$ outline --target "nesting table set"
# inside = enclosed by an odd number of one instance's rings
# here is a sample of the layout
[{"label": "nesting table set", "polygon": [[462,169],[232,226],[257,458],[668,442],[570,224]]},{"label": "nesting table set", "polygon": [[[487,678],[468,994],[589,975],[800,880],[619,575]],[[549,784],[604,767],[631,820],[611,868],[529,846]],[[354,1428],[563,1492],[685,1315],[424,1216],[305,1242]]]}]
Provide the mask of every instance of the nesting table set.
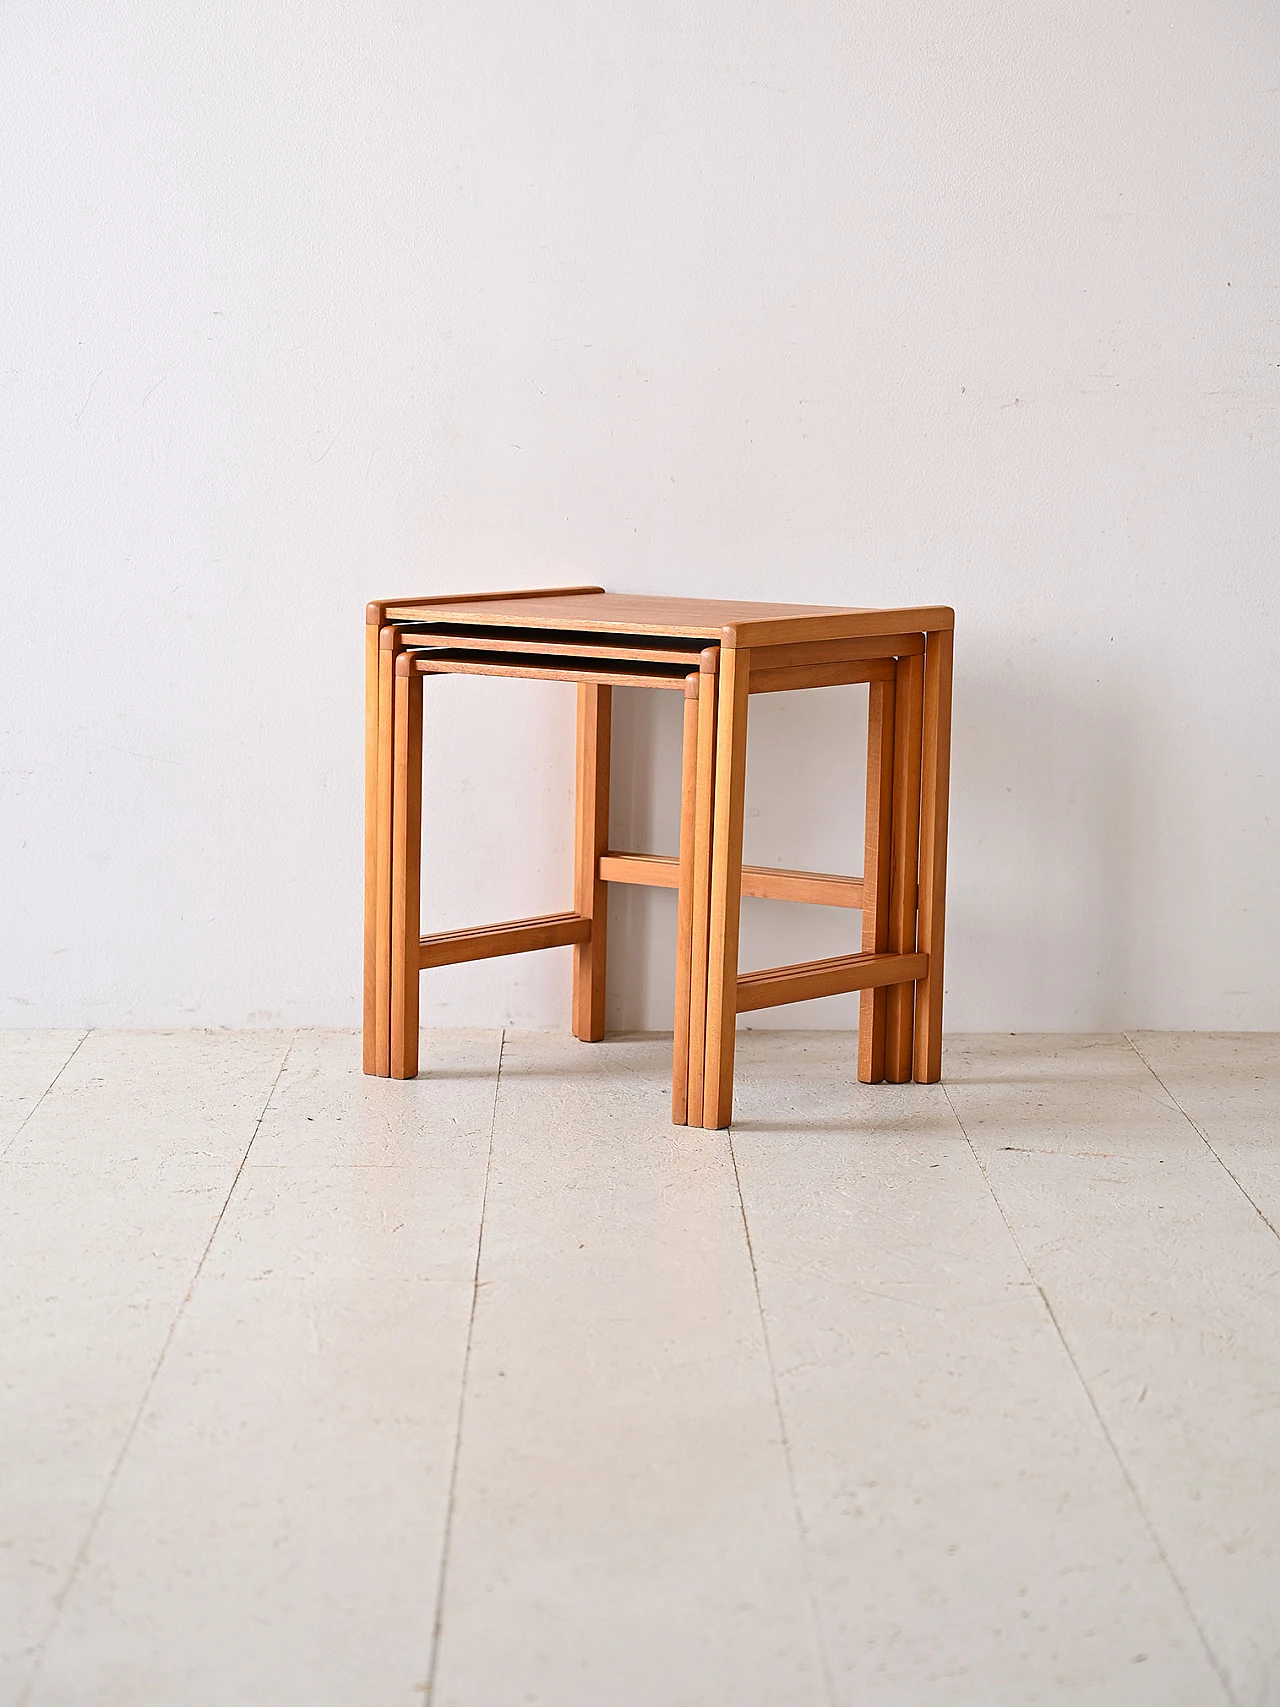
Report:
[{"label": "nesting table set", "polygon": [[[569,944],[574,948],[572,1030],[584,1042],[604,1037],[608,884],[617,882],[672,888],[678,891],[672,1094],[673,1122],[720,1129],[732,1118],[736,1014],[826,995],[859,991],[858,1078],[866,1083],[940,1078],[953,615],[948,607],[864,609],[612,594],[594,586],[380,601],[367,606],[364,1071],[408,1079],[418,1072],[419,978],[425,969]],[[443,673],[521,677],[577,684],[577,730],[574,898],[566,912],[426,936],[420,934],[423,680]],[[861,877],[742,865],[748,709],[751,694],[867,683],[869,698],[864,868]],[[616,684],[672,691],[684,696],[679,854],[614,851],[609,840],[611,691]],[[812,962],[739,973],[739,899],[744,895],[861,909],[861,951]]]}]

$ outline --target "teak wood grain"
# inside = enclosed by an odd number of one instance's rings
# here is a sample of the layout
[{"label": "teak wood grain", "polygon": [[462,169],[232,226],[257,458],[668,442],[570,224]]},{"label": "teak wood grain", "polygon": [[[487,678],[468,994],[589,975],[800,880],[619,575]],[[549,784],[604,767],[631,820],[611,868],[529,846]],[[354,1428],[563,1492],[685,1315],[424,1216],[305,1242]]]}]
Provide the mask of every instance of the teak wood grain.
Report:
[{"label": "teak wood grain", "polygon": [[609,823],[612,688],[595,682],[582,682],[577,692],[575,859],[575,910],[590,923],[587,937],[576,944],[574,951],[572,1006],[572,1030],[581,1041],[601,1041],[605,1031],[608,896],[607,885],[599,876],[599,855],[608,847]]},{"label": "teak wood grain", "polygon": [[[726,626],[736,621],[757,620],[782,621],[801,615],[839,616],[848,614],[844,608],[600,592],[552,594],[494,601],[478,600],[441,601],[423,612],[422,621],[444,620],[502,626],[547,627],[567,631],[607,630],[638,635],[685,636],[719,640]],[[413,604],[396,604],[389,613],[398,621],[413,621],[417,613]],[[898,625],[904,632],[916,629],[919,625],[913,622]]]},{"label": "teak wood grain", "polygon": [[927,635],[925,665],[918,943],[929,955],[929,969],[916,988],[914,1076],[918,1082],[937,1083],[942,1072],[942,1024],[947,843],[952,705],[953,633],[942,629]]},{"label": "teak wood grain", "polygon": [[757,646],[752,647],[752,671],[867,659],[882,660],[924,651],[924,635],[917,633],[862,638]]},{"label": "teak wood grain", "polygon": [[928,606],[924,607],[900,607],[890,610],[848,610],[832,614],[817,611],[817,607],[793,607],[791,615],[781,618],[740,617],[725,626],[725,643],[742,648],[779,644],[795,644],[813,640],[849,639],[883,635],[895,631],[923,631],[954,628],[954,612],[950,607]]},{"label": "teak wood grain", "polygon": [[[688,1113],[689,1033],[692,992],[692,935],[694,888],[693,847],[696,822],[699,676],[696,672],[687,679],[683,715],[681,779],[680,854],[673,863],[677,874],[677,939],[673,1019],[672,1124],[686,1125]],[[604,872],[605,855],[596,864],[601,879],[608,882]]]},{"label": "teak wood grain", "polygon": [[[864,881],[862,877],[744,864],[742,868],[741,896],[856,909],[864,906]],[[607,881],[648,887],[679,888],[679,859],[675,856],[611,851],[601,857],[600,874]]]},{"label": "teak wood grain", "polygon": [[[893,843],[889,906],[889,951],[904,955],[915,949],[921,785],[921,747],[923,712],[923,658],[918,654],[898,660],[895,690],[895,722],[893,770]],[[885,1077],[892,1083],[906,1083],[912,1074],[914,991],[910,985],[902,984],[889,988],[887,999]]]},{"label": "teak wood grain", "polygon": [[536,654],[502,654],[435,649],[409,652],[414,668],[421,674],[474,675],[625,686],[634,685],[683,692],[687,664],[632,662],[628,660],[553,657],[541,658]]},{"label": "teak wood grain", "polygon": [[839,956],[825,960],[772,968],[740,976],[737,981],[736,1011],[742,1012],[885,986],[911,989],[910,981],[922,976],[927,966],[927,956],[919,953],[903,954],[886,953]]},{"label": "teak wood grain", "polygon": [[420,970],[586,942],[592,933],[591,920],[573,912],[565,912],[434,934],[419,938],[417,961]]},{"label": "teak wood grain", "polygon": [[885,681],[892,677],[894,670],[893,661],[868,659],[774,668],[757,669],[753,660],[750,693],[754,694]]},{"label": "teak wood grain", "polygon": [[707,1032],[708,960],[711,913],[712,840],[719,691],[719,649],[711,646],[701,654],[695,786],[695,820],[693,846],[693,889],[688,1067],[687,1122],[697,1128],[703,1124]]},{"label": "teak wood grain", "polygon": [[712,861],[703,1124],[710,1129],[728,1126],[732,1110],[745,775],[750,675],[750,652],[728,647],[721,649],[716,749],[715,799],[712,832]]},{"label": "teak wood grain", "polygon": [[362,1016],[362,1066],[365,1074],[384,1076],[377,1048],[377,1021],[378,1005],[377,982],[378,836],[379,674],[379,625],[366,623],[364,851],[364,914]]},{"label": "teak wood grain", "polygon": [[949,607],[933,606],[880,609],[589,592],[548,592],[544,594],[512,595],[497,598],[387,602],[387,616],[401,622],[450,620],[468,624],[558,629],[565,632],[599,630],[640,635],[699,636],[743,648],[758,646],[921,633],[954,626],[954,613]]},{"label": "teak wood grain", "polygon": [[[864,838],[864,901],[862,923],[862,951],[867,954],[880,954],[888,949],[893,820],[894,683],[892,679],[872,683],[869,695]],[[858,1078],[862,1083],[878,1083],[884,1079],[887,1012],[887,995],[884,986],[867,986],[860,997],[859,1012]]]},{"label": "teak wood grain", "polygon": [[471,649],[488,652],[535,652],[544,657],[587,655],[643,663],[671,663],[688,669],[695,668],[703,642],[696,638],[662,640],[593,630],[569,635],[557,630],[512,629],[441,623],[429,625],[401,625],[406,646],[413,648]]},{"label": "teak wood grain", "polygon": [[391,960],[391,1077],[399,1079],[415,1078],[418,1070],[419,1018],[419,977],[422,758],[422,678],[406,667],[407,658],[399,657],[395,674],[395,724]]},{"label": "teak wood grain", "polygon": [[384,625],[379,631],[377,769],[377,795],[375,807],[375,866],[376,876],[374,964],[377,1011],[375,1017],[375,1044],[376,1072],[381,1076],[391,1075],[391,1026],[393,846],[394,693],[398,632],[394,625]]},{"label": "teak wood grain", "polygon": [[521,600],[604,593],[605,589],[594,585],[583,584],[558,588],[509,590],[467,595],[416,595],[372,601],[366,606],[366,624],[381,627],[400,610],[433,609],[441,605],[448,605],[482,603],[486,605],[513,599]]}]

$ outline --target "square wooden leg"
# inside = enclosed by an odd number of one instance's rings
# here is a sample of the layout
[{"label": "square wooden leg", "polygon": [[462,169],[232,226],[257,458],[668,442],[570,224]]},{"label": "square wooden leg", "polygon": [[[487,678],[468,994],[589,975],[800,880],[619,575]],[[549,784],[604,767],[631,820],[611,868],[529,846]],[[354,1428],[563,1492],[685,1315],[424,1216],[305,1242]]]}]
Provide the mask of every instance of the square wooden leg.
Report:
[{"label": "square wooden leg", "polygon": [[695,784],[695,816],[693,846],[693,900],[690,951],[690,991],[687,1123],[697,1127],[703,1126],[704,1106],[713,819],[718,698],[719,648],[709,648],[701,654]]},{"label": "square wooden leg", "polygon": [[377,1011],[378,870],[377,866],[378,826],[379,674],[379,624],[366,621],[365,770],[364,824],[364,924],[362,1054],[363,1072],[372,1075],[385,1074],[378,1056]]},{"label": "square wooden leg", "polygon": [[[864,866],[861,950],[865,953],[888,951],[890,937],[890,910],[895,702],[894,682],[874,681],[869,689]],[[865,1084],[884,1080],[888,1002],[888,988],[882,987],[861,992],[859,1019],[858,1079]]]},{"label": "square wooden leg", "polygon": [[374,921],[374,1074],[381,1076],[391,1075],[391,1018],[392,900],[395,679],[396,660],[400,651],[400,632],[394,625],[386,625],[379,632],[377,704],[377,729],[374,869],[375,873]]},{"label": "square wooden leg", "polygon": [[420,876],[422,788],[422,677],[414,670],[412,655],[401,653],[396,662],[394,685],[393,845],[391,883],[390,1076],[399,1080],[417,1077],[418,1065],[420,956]]},{"label": "square wooden leg", "polygon": [[688,677],[683,708],[679,872],[672,1064],[672,1123],[685,1126],[688,1118],[693,905],[694,901],[694,841],[695,837],[699,699],[699,675]]},{"label": "square wooden leg", "polygon": [[914,1078],[920,1082],[938,1082],[942,1071],[942,1025],[947,843],[952,699],[953,631],[943,630],[926,634],[919,898],[919,947],[930,955],[927,975],[916,985],[914,1061]]},{"label": "square wooden leg", "polygon": [[573,1035],[584,1041],[600,1041],[605,1035],[608,884],[599,878],[599,857],[608,851],[611,724],[611,688],[605,684],[578,683],[575,848],[575,912],[591,920],[591,937],[574,946],[572,1022]]},{"label": "square wooden leg", "polygon": [[737,988],[750,657],[749,649],[724,647],[721,652],[718,703],[708,972],[707,1031],[704,1093],[704,1125],[712,1129],[728,1127],[732,1114]]},{"label": "square wooden leg", "polygon": [[[923,658],[917,654],[899,659],[895,674],[895,711],[893,805],[893,839],[889,907],[889,951],[908,955],[915,950],[918,867],[921,745],[923,706]],[[907,1082],[912,1077],[913,1014],[914,984],[896,984],[888,988],[885,1075],[891,1083]]]}]

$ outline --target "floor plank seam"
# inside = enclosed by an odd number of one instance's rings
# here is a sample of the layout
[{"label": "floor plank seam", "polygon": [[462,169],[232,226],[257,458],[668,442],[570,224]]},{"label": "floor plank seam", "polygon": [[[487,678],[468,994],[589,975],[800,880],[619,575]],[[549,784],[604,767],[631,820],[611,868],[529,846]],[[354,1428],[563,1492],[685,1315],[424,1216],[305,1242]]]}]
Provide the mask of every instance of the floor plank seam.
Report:
[{"label": "floor plank seam", "polygon": [[1128,1033],[1122,1033],[1126,1043],[1165,1093],[1178,1111],[1188,1123],[1215,1160],[1273,1235],[1280,1239],[1280,1229],[1266,1214],[1216,1148],[1206,1132],[1187,1111],[1174,1093],[1160,1076]]},{"label": "floor plank seam", "polygon": [[1046,1290],[1036,1274],[1010,1221],[997,1192],[945,1084],[941,1087],[957,1125],[974,1158],[1026,1273],[1039,1294],[1048,1317],[1112,1456],[1134,1501],[1144,1526],[1174,1586],[1212,1670],[1218,1679],[1229,1707],[1240,1707],[1240,1703],[1192,1605],[1186,1588],[1171,1561],[1133,1478],[1072,1349]]},{"label": "floor plank seam", "polygon": [[429,1662],[423,1695],[423,1707],[431,1707],[435,1694],[442,1632],[448,1562],[455,1508],[467,1385],[478,1299],[483,1241],[506,1033],[504,1028],[500,1040],[480,1208],[468,1325],[460,1380],[457,1418],[443,1530]]},{"label": "floor plank seam", "polygon": [[63,1609],[90,1548],[165,1362],[179,1326],[193,1293],[286,1067],[297,1036],[296,1029],[291,1035],[273,1080],[187,1288],[177,1308],[123,1442],[110,1471],[103,1491],[72,1562],[65,1581],[54,1601],[54,1616],[39,1648],[33,1668],[15,1706],[26,1707],[39,1680],[49,1645],[56,1633]]},{"label": "floor plank seam", "polygon": [[811,1623],[828,1707],[835,1707],[836,1696],[809,1558],[807,1533],[802,1515],[791,1445],[760,1287],[760,1283],[731,1128],[726,1135],[751,1272],[767,1366],[769,1373],[796,1529]]},{"label": "floor plank seam", "polygon": [[93,1028],[82,1032],[74,1047],[53,1078],[45,1088],[0,1152],[0,1160],[4,1159],[16,1143],[22,1132],[58,1082],[77,1054]]}]

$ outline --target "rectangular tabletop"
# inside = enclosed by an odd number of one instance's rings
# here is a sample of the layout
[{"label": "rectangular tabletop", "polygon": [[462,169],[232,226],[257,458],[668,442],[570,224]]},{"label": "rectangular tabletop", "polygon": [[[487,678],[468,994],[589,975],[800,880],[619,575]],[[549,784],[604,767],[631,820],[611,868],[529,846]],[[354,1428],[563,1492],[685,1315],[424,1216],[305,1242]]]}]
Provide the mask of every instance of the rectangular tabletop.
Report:
[{"label": "rectangular tabletop", "polygon": [[685,636],[745,646],[814,639],[834,639],[934,631],[954,627],[954,612],[948,607],[932,606],[879,609],[591,592],[546,592],[511,597],[500,594],[454,600],[447,598],[386,603],[385,621],[459,622],[467,625],[588,632],[595,630],[623,634]]}]

